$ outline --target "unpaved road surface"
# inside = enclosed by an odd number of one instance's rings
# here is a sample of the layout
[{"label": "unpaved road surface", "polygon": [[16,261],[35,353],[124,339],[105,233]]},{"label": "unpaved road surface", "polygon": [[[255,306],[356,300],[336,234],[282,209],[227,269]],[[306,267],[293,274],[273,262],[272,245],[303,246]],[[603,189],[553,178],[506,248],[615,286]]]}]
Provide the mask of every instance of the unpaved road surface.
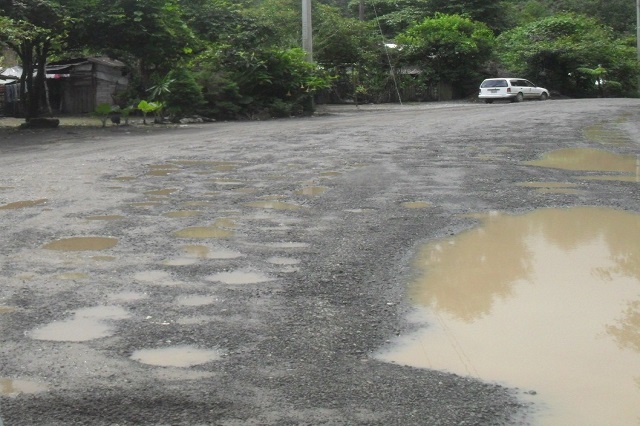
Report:
[{"label": "unpaved road surface", "polygon": [[[608,206],[640,213],[640,184],[633,182],[578,179],[585,173],[522,164],[559,148],[590,147],[621,154],[639,154],[640,100],[625,99],[600,100],[569,100],[490,105],[467,103],[330,108],[314,117],[263,122],[210,123],[160,130],[141,127],[96,129],[64,128],[34,132],[2,130],[0,138],[0,416],[6,425],[526,425],[537,408],[522,399],[525,389],[514,389],[442,372],[418,369],[379,361],[372,355],[410,325],[405,318],[412,309],[404,290],[412,274],[411,259],[420,244],[467,230],[478,222],[467,214],[491,211],[522,213],[543,207]],[[577,181],[581,190],[573,194],[533,191],[518,182]],[[424,203],[423,208],[407,208],[407,203]]]}]

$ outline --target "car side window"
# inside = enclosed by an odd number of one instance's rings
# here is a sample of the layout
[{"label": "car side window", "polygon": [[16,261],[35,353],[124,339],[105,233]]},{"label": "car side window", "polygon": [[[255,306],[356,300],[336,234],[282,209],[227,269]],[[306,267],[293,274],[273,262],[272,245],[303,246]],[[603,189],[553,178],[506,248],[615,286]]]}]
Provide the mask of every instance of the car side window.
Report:
[{"label": "car side window", "polygon": [[538,87],[535,84],[527,80],[524,81],[526,82],[527,86],[532,87]]}]

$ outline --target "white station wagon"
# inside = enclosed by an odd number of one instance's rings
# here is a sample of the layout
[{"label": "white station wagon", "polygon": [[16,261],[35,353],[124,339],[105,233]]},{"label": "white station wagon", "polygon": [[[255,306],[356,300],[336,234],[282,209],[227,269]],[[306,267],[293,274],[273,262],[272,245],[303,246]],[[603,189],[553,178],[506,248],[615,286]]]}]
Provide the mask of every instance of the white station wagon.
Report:
[{"label": "white station wagon", "polygon": [[512,102],[520,102],[526,99],[534,99],[545,100],[551,97],[547,89],[540,87],[525,79],[519,78],[490,78],[483,81],[480,86],[479,99],[483,99],[487,103],[491,103],[495,100],[509,100]]}]

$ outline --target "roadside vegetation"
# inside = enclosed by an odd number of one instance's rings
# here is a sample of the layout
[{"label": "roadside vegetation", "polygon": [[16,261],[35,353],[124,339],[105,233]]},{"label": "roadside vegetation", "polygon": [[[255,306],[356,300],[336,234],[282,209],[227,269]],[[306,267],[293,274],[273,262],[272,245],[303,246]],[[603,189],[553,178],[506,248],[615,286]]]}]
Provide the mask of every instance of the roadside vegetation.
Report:
[{"label": "roadside vegetation", "polygon": [[557,94],[574,97],[635,96],[639,69],[636,57],[635,3],[627,0],[317,0],[313,1],[314,62],[308,62],[301,48],[301,0],[0,0],[0,44],[16,53],[24,72],[21,80],[26,117],[38,117],[44,95],[43,68],[49,61],[100,54],[125,62],[131,87],[109,106],[95,112],[104,120],[116,110],[148,115],[156,113],[174,119],[195,114],[218,119],[254,119],[310,114],[316,102],[343,102],[368,103],[449,99],[474,96],[480,81],[486,77],[510,74],[532,80]]}]

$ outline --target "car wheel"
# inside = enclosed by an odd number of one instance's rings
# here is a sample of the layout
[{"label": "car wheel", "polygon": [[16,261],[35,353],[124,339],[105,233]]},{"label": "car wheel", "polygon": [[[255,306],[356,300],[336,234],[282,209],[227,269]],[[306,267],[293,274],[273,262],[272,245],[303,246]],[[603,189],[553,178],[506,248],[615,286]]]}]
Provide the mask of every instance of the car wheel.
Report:
[{"label": "car wheel", "polygon": [[516,97],[515,100],[515,102],[522,102],[524,100],[524,96],[523,96],[522,92],[519,92]]},{"label": "car wheel", "polygon": [[544,101],[548,99],[548,94],[545,92],[543,92],[540,96],[539,100]]},{"label": "car wheel", "polygon": [[493,102],[493,100],[487,99],[486,98],[485,103],[490,104],[494,103]]}]

